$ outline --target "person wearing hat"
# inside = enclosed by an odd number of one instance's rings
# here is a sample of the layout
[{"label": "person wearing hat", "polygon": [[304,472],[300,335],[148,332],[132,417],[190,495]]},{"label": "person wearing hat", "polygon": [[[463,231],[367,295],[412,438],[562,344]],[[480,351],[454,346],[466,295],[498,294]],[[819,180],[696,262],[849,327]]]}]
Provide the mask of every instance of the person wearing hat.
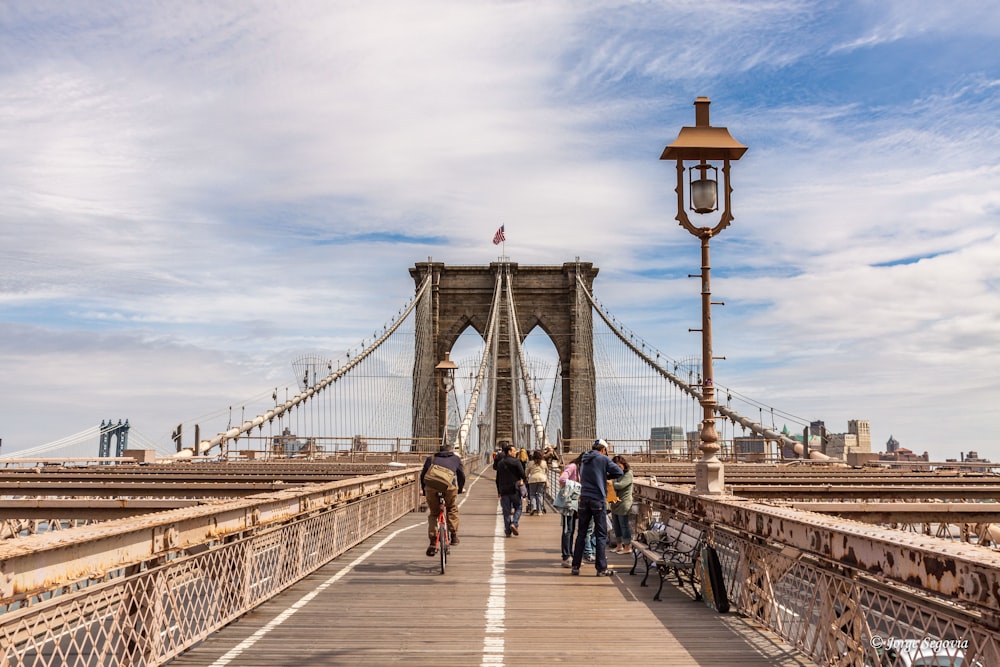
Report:
[{"label": "person wearing hat", "polygon": [[[459,544],[458,530],[459,526],[459,514],[457,495],[463,493],[466,477],[461,457],[455,454],[452,444],[445,443],[441,445],[439,452],[431,455],[425,461],[419,478],[428,507],[428,532],[430,543],[426,552],[426,556],[434,556],[436,552],[437,519],[440,508],[438,493],[443,492],[447,511],[446,521],[451,535],[451,545]],[[435,488],[424,479],[433,466],[441,466],[454,473],[451,483],[440,489]]]},{"label": "person wearing hat", "polygon": [[598,576],[611,576],[616,573],[608,568],[606,553],[608,531],[606,511],[607,503],[607,484],[609,479],[619,479],[625,472],[607,456],[608,446],[604,440],[598,439],[592,444],[592,449],[581,456],[579,467],[581,490],[578,507],[578,518],[577,535],[571,565],[571,575],[579,575],[585,547],[586,533],[591,521],[594,521],[595,565]]}]

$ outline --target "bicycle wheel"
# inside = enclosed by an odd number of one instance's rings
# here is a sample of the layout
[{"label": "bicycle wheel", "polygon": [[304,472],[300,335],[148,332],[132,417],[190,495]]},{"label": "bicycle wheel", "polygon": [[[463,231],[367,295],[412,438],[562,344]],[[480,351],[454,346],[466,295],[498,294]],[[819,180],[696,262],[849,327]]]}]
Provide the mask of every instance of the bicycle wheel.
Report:
[{"label": "bicycle wheel", "polygon": [[438,548],[440,559],[441,575],[445,574],[448,549],[448,543],[447,526],[439,522],[438,527]]}]

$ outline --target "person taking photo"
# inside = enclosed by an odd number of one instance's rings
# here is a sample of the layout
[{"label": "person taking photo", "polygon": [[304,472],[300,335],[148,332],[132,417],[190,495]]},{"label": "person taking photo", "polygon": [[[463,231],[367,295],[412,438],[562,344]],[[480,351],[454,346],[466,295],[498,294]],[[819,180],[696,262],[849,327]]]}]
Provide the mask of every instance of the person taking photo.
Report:
[{"label": "person taking photo", "polygon": [[581,489],[578,507],[578,520],[576,541],[571,566],[571,575],[579,575],[585,547],[586,532],[590,522],[594,521],[595,565],[598,576],[613,576],[615,571],[608,569],[606,551],[608,536],[608,526],[606,510],[608,481],[622,477],[625,472],[607,456],[608,448],[604,440],[599,439],[594,442],[590,451],[584,453],[580,459],[579,470]]}]

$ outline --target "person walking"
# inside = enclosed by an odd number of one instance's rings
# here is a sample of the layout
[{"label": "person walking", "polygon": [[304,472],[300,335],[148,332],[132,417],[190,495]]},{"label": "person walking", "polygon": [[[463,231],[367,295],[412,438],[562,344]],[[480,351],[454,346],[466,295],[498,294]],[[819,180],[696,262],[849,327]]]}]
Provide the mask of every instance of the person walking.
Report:
[{"label": "person walking", "polygon": [[526,448],[521,447],[517,454],[517,458],[522,463],[522,467],[526,467],[528,462],[530,458]]},{"label": "person walking", "polygon": [[446,520],[451,536],[451,545],[458,545],[459,515],[457,496],[464,491],[466,477],[461,457],[455,454],[451,444],[446,443],[441,445],[439,452],[430,456],[425,460],[419,479],[428,506],[428,532],[430,543],[426,551],[426,556],[434,556],[436,552],[437,519],[440,509],[439,493],[443,493],[447,511]]},{"label": "person walking", "polygon": [[530,515],[536,515],[545,512],[544,494],[547,482],[548,467],[540,450],[535,450],[526,468],[526,472],[528,483],[528,494],[530,506]]},{"label": "person walking", "polygon": [[571,575],[579,575],[581,563],[583,559],[587,527],[593,520],[594,526],[595,550],[595,566],[598,576],[611,576],[616,573],[608,568],[606,554],[608,536],[607,515],[607,481],[623,477],[624,471],[607,456],[608,447],[604,440],[595,440],[591,450],[582,455],[579,466],[581,487],[581,495],[579,499],[577,533],[571,566]]},{"label": "person walking", "polygon": [[[528,454],[528,450],[523,447],[521,449],[515,450],[514,455],[521,464],[521,468],[527,475],[528,469],[528,462],[531,458]],[[530,509],[528,502],[528,487],[524,486],[524,495],[521,496],[522,510],[526,512]]]},{"label": "person walking", "polygon": [[497,459],[493,466],[496,473],[496,485],[503,515],[505,536],[518,535],[519,531],[518,523],[522,513],[522,497],[520,491],[520,486],[527,483],[527,479],[524,468],[516,455],[516,448],[511,443],[504,444],[503,453]]},{"label": "person walking", "polygon": [[619,500],[610,504],[613,527],[618,546],[613,553],[622,554],[632,554],[631,544],[632,538],[631,529],[629,521],[633,502],[633,474],[624,456],[617,455],[611,459],[624,471],[623,476],[613,481],[612,485]]}]

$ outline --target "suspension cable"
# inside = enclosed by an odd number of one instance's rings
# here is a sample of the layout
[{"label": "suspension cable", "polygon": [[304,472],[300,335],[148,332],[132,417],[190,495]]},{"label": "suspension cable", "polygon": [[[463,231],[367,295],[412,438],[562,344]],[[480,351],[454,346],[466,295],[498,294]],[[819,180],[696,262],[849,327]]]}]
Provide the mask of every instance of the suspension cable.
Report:
[{"label": "suspension cable", "polygon": [[[494,294],[487,326],[487,333],[484,350],[475,382],[466,411],[459,429],[456,445],[457,450],[464,452],[472,422],[475,416],[482,386],[490,364],[490,359],[488,355],[494,344],[494,339],[500,295],[500,277],[499,272],[494,289]],[[490,392],[492,397],[496,392]]]},{"label": "suspension cable", "polygon": [[[250,420],[246,420],[239,426],[233,427],[209,440],[202,440],[197,446],[197,453],[202,456],[213,448],[237,439],[244,434],[249,434],[254,428],[259,427],[265,422],[282,416],[322,391],[359,364],[384,343],[406,319],[429,288],[431,276],[427,275],[422,283],[415,296],[394,323],[376,340],[369,347],[363,347],[359,354],[321,380],[280,405]],[[185,457],[194,454],[189,448],[177,453],[173,457]]]},{"label": "suspension cable", "polygon": [[[593,308],[607,325],[621,341],[658,373],[680,389],[700,402],[704,399],[701,392],[661,366],[630,340],[612,321],[598,305],[584,283],[582,279],[578,274],[577,282]],[[794,447],[801,444],[787,436],[739,414],[728,407],[716,404],[715,411],[719,414],[731,420],[767,440],[776,441],[787,447]]]},{"label": "suspension cable", "polygon": [[516,355],[520,363],[524,391],[531,415],[536,437],[536,442],[544,444],[545,440],[545,429],[539,413],[538,406],[533,399],[534,395],[525,357],[521,343],[521,338],[517,322],[510,278],[509,268],[507,268],[507,276],[506,289],[511,331]]}]

